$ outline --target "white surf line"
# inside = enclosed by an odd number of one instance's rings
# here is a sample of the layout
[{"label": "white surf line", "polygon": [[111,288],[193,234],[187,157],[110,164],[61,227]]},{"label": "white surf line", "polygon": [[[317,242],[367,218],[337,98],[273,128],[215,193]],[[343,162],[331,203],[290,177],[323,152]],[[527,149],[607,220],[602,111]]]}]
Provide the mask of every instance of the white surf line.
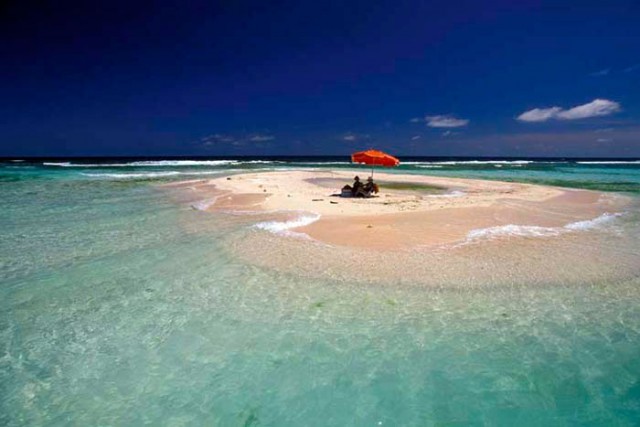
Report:
[{"label": "white surf line", "polygon": [[479,240],[506,237],[551,237],[560,235],[565,233],[583,231],[601,227],[611,222],[626,213],[605,213],[595,218],[569,223],[561,227],[547,227],[524,225],[518,225],[512,224],[471,230],[467,235],[464,243],[471,243]]},{"label": "white surf line", "polygon": [[145,178],[157,178],[162,177],[177,176],[182,174],[176,171],[165,171],[163,172],[135,173],[82,173],[80,174],[87,177],[96,178],[126,179]]},{"label": "white surf line", "polygon": [[471,160],[467,161],[434,161],[414,162],[410,161],[406,162],[401,162],[401,165],[415,165],[413,166],[428,165],[498,165],[496,164],[505,165],[522,165],[531,164],[536,162],[529,160],[515,160],[511,161],[501,160]]},{"label": "white surf line", "polygon": [[216,203],[220,196],[216,196],[208,199],[204,199],[192,204],[191,207],[196,210],[203,211],[205,211],[210,207]]},{"label": "white surf line", "polygon": [[[251,227],[258,229],[264,230],[275,234],[290,237],[302,238],[307,239],[311,239],[311,237],[305,233],[290,231],[293,229],[306,226],[318,221],[321,217],[321,215],[315,212],[309,212],[303,211],[302,215],[294,219],[285,221],[268,221],[256,223]],[[287,211],[290,212],[302,212],[300,211]]]},{"label": "white surf line", "polygon": [[623,213],[605,213],[593,219],[589,220],[579,221],[568,224],[563,227],[566,229],[575,231],[586,230],[599,227],[608,223],[619,217],[623,216],[626,213],[622,212]]},{"label": "white surf line", "polygon": [[631,160],[627,161],[579,161],[575,163],[579,164],[604,165],[610,164],[614,165],[615,164],[626,164],[631,165],[640,164],[640,160]]},{"label": "white surf line", "polygon": [[160,171],[154,172],[110,173],[79,173],[83,176],[95,178],[125,179],[146,178],[157,178],[175,176],[203,176],[218,175],[226,173],[228,171]]},{"label": "white surf line", "polygon": [[466,194],[465,192],[458,190],[454,190],[452,191],[444,194],[434,195],[428,195],[425,197],[436,198],[453,198],[465,196]]},{"label": "white surf line", "polygon": [[166,160],[162,161],[140,161],[124,163],[103,163],[82,163],[60,162],[43,162],[43,166],[69,167],[74,168],[103,168],[126,167],[157,167],[172,166],[176,167],[185,166],[213,166],[236,165],[242,162],[234,160],[213,160],[203,161],[185,160],[175,161]]}]

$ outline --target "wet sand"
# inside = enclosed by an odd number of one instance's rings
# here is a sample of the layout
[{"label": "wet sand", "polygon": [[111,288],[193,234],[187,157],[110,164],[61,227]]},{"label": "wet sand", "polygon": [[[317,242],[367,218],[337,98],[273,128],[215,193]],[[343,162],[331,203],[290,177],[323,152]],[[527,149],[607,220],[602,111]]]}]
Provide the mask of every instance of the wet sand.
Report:
[{"label": "wet sand", "polygon": [[[625,202],[620,196],[591,191],[566,189],[515,183],[410,175],[376,174],[376,181],[380,183],[381,191],[376,197],[364,199],[338,197],[341,185],[351,182],[354,172],[288,171],[246,174],[182,184],[200,193],[200,197],[209,203],[200,208],[215,212],[278,213],[293,225],[287,230],[306,234],[312,239],[326,244],[380,250],[441,245],[464,241],[474,230],[508,226],[537,227],[562,227],[568,224],[588,220],[622,209]],[[315,214],[318,220],[296,227],[293,218],[304,213]]]},{"label": "wet sand", "polygon": [[467,289],[472,287],[543,286],[550,284],[581,285],[608,280],[623,280],[639,273],[640,255],[635,248],[636,222],[632,217],[637,209],[631,198],[619,194],[502,182],[407,175],[375,174],[381,186],[379,197],[368,199],[341,198],[333,195],[353,178],[353,172],[288,171],[244,174],[210,180],[196,180],[166,185],[177,202],[209,215],[212,221],[190,221],[185,217],[184,229],[193,234],[202,226],[226,229],[224,244],[235,258],[253,265],[299,276],[330,278],[341,281]]}]

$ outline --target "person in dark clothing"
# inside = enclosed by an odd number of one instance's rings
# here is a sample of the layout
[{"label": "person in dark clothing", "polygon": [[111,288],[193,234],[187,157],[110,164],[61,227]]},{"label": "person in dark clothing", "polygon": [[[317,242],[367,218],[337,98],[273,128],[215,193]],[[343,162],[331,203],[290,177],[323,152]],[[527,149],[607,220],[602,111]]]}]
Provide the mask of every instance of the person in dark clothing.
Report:
[{"label": "person in dark clothing", "polygon": [[354,183],[351,190],[353,195],[356,195],[363,187],[363,185],[358,176],[355,176],[354,181]]},{"label": "person in dark clothing", "polygon": [[369,177],[363,187],[363,192],[364,190],[365,194],[369,194],[373,193],[376,185],[374,183],[372,177]]},{"label": "person in dark clothing", "polygon": [[375,184],[372,177],[368,177],[366,184],[363,185],[360,190],[357,191],[355,195],[357,197],[372,197],[373,194],[378,193],[379,189],[377,185],[378,184]]},{"label": "person in dark clothing", "polygon": [[362,189],[363,187],[362,181],[361,183],[359,176],[355,176],[353,186],[345,185],[342,189],[343,191],[346,190],[351,192],[351,195],[355,197]]}]

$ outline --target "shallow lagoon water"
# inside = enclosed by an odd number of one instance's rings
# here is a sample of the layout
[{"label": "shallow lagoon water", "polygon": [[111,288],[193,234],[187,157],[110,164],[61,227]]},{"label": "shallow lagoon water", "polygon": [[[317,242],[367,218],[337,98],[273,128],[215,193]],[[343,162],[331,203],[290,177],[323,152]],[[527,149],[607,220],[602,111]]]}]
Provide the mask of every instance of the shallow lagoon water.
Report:
[{"label": "shallow lagoon water", "polygon": [[[416,425],[637,425],[640,417],[640,280],[636,277],[578,285],[559,282],[543,286],[427,288],[406,283],[401,286],[304,277],[244,262],[225,247],[225,243],[244,231],[246,221],[222,224],[219,219],[172,200],[154,184],[185,176],[137,178],[86,177],[97,169],[27,166],[3,168],[0,265],[0,425],[13,425]],[[630,170],[618,181],[631,182],[637,171]],[[141,173],[139,165],[134,171],[109,169],[109,173]],[[189,172],[171,165],[169,171]]]}]

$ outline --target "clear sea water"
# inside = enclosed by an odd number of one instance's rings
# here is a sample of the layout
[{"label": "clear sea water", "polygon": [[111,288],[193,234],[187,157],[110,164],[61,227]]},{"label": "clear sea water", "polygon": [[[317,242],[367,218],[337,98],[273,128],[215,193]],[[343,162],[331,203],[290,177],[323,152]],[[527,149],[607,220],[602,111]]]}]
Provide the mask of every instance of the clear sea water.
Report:
[{"label": "clear sea water", "polygon": [[[438,288],[355,283],[327,278],[311,279],[256,266],[236,258],[223,246],[227,237],[245,226],[226,222],[170,198],[157,184],[257,170],[312,168],[354,168],[343,158],[198,160],[194,161],[93,160],[2,162],[0,168],[0,426],[128,425],[312,426],[533,425],[640,425],[640,277],[569,286],[565,283],[490,289]],[[506,180],[619,192],[640,196],[640,161],[583,163],[573,160],[499,161],[448,159],[403,159],[407,162],[392,172]]]}]

